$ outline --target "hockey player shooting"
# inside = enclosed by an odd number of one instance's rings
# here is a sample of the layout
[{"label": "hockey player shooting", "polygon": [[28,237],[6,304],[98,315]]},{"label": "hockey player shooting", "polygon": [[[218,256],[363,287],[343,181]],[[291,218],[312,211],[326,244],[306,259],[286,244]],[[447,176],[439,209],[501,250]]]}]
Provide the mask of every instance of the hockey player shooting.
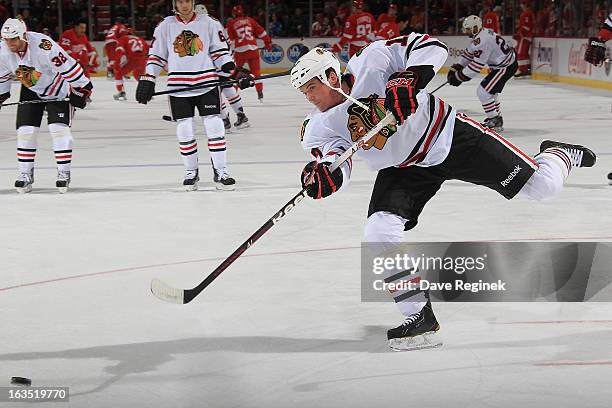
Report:
[{"label": "hockey player shooting", "polygon": [[447,78],[449,84],[456,87],[478,75],[485,66],[490,67],[490,72],[480,83],[477,89],[477,94],[486,115],[484,125],[496,131],[503,131],[503,121],[498,96],[502,91],[506,83],[517,71],[518,66],[514,49],[508,46],[502,37],[490,29],[483,28],[481,19],[477,16],[472,15],[465,18],[462,25],[463,32],[469,36],[472,40],[459,59],[458,63],[454,64],[449,71]]},{"label": "hockey player shooting", "polygon": [[[373,188],[363,238],[365,242],[376,243],[384,250],[402,243],[404,232],[417,226],[419,214],[446,180],[456,179],[487,187],[510,199],[519,195],[535,201],[551,198],[562,189],[563,183],[573,168],[594,166],[596,158],[592,151],[582,146],[550,141],[543,141],[535,158],[531,158],[497,133],[464,115],[442,100],[424,90],[446,60],[449,52],[444,44],[428,35],[414,33],[391,40],[373,42],[350,59],[345,73],[341,78],[339,61],[332,53],[316,47],[298,60],[291,72],[291,83],[316,107],[306,118],[302,127],[302,147],[312,155],[312,160],[302,170],[301,181],[309,196],[315,199],[325,198],[345,188],[350,180],[352,162],[348,161],[332,172],[330,168],[333,161],[380,121],[386,110],[392,112],[397,122],[376,133],[358,153],[378,175]],[[405,319],[403,324],[387,332],[390,347],[395,350],[408,350],[440,346],[442,341],[435,336],[439,328],[427,291],[399,291],[391,294]],[[396,279],[386,276],[388,283],[407,280],[404,276]],[[418,271],[410,279],[420,279]]]}]

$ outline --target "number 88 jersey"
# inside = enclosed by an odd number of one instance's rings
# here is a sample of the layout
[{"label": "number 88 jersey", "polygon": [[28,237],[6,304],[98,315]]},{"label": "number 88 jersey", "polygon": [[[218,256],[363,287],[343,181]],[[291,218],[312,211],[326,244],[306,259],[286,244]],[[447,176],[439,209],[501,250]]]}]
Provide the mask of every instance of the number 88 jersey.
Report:
[{"label": "number 88 jersey", "polygon": [[0,45],[0,94],[9,93],[13,77],[20,81],[22,85],[30,89],[43,99],[58,98],[64,98],[70,93],[70,87],[77,88],[85,86],[91,81],[85,75],[81,66],[61,47],[49,37],[40,33],[27,31],[26,35],[28,40],[25,52],[21,53],[12,52],[3,41]]},{"label": "number 88 jersey", "polygon": [[463,52],[459,59],[458,63],[464,67],[461,73],[470,78],[474,78],[479,73],[481,69],[488,65],[492,69],[498,69],[506,67],[513,63],[516,57],[513,48],[507,45],[503,38],[490,29],[482,29],[474,38]]}]

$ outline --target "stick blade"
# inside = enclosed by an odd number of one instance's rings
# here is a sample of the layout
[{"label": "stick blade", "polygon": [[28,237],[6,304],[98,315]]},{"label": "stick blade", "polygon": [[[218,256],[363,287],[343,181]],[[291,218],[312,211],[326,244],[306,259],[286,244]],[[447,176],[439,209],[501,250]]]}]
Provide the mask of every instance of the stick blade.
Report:
[{"label": "stick blade", "polygon": [[184,304],[184,290],[175,288],[158,279],[153,279],[151,282],[151,286],[150,290],[157,298],[166,302],[178,304]]}]

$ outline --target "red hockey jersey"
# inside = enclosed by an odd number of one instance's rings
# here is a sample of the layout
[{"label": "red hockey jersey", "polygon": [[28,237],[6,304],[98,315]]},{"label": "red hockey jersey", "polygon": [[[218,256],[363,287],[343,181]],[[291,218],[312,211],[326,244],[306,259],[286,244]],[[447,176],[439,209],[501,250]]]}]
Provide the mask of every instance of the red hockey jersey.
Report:
[{"label": "red hockey jersey", "polygon": [[254,50],[258,50],[257,38],[263,39],[265,46],[268,46],[272,43],[264,28],[259,25],[252,17],[238,17],[231,20],[227,24],[227,31],[230,39],[233,43],[234,47],[234,52],[238,53],[250,51]]},{"label": "red hockey jersey", "polygon": [[373,15],[367,12],[360,12],[350,15],[345,24],[343,35],[340,40],[340,46],[343,46],[347,43],[356,47],[362,47],[368,44],[368,35],[376,31],[376,21],[373,16]]}]

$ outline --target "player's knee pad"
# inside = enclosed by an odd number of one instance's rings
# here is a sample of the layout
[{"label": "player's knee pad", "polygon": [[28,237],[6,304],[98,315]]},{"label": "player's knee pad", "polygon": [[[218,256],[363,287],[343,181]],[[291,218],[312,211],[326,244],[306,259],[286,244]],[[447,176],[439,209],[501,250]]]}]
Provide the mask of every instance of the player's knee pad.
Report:
[{"label": "player's knee pad", "polygon": [[492,102],[496,100],[496,95],[490,93],[485,90],[481,84],[477,88],[477,95],[479,99],[483,104]]},{"label": "player's knee pad", "polygon": [[206,134],[209,139],[214,138],[225,137],[225,130],[224,126],[223,121],[220,115],[210,115],[208,116],[203,116],[202,120]]},{"label": "player's knee pad", "polygon": [[37,136],[39,129],[38,127],[30,126],[20,126],[17,130],[17,137],[18,141],[31,142],[36,142]]},{"label": "player's knee pad", "polygon": [[52,123],[48,125],[49,132],[51,136],[54,140],[59,139],[72,139],[71,131],[69,126],[65,124],[61,123]]},{"label": "player's knee pad", "polygon": [[179,119],[175,122],[177,122],[177,137],[179,141],[191,141],[195,139],[194,133],[193,118],[186,118],[184,119]]},{"label": "player's knee pad", "polygon": [[404,233],[404,226],[407,221],[406,219],[398,215],[384,211],[379,211],[369,216],[364,229],[364,234],[363,238],[365,242],[398,243],[403,241]]}]

